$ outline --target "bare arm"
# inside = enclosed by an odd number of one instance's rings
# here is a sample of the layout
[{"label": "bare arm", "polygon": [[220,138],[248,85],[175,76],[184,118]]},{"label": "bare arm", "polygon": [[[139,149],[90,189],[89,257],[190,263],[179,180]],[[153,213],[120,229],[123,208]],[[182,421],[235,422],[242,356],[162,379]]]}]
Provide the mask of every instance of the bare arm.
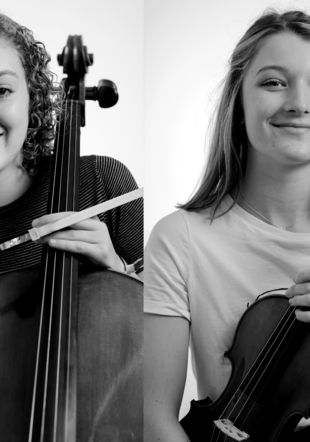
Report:
[{"label": "bare arm", "polygon": [[144,407],[145,411],[144,424],[144,442],[190,442],[178,421],[178,415],[183,393],[186,377],[189,339],[189,323],[186,319],[179,317],[171,317],[147,314],[145,315],[144,346]]}]

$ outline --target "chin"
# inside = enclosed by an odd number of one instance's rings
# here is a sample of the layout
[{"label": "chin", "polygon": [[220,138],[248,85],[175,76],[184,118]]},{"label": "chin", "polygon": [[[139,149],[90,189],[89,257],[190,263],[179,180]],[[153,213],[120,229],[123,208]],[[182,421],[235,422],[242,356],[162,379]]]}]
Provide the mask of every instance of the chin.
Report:
[{"label": "chin", "polygon": [[291,166],[298,165],[306,165],[310,164],[310,153],[308,152],[304,154],[298,153],[300,154],[293,153],[283,156],[283,162],[289,165],[293,165]]},{"label": "chin", "polygon": [[293,145],[290,142],[290,145],[283,145],[273,146],[275,155],[273,155],[273,158],[282,162],[290,164],[306,164],[310,163],[310,143],[306,145],[304,143],[300,143]]}]

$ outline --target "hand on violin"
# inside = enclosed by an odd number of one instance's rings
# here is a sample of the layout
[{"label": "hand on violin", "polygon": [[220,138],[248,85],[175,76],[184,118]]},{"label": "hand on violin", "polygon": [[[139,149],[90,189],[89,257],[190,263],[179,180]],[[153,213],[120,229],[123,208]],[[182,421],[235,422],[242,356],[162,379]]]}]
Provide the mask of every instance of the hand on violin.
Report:
[{"label": "hand on violin", "polygon": [[[38,242],[47,244],[51,247],[62,250],[78,254],[84,257],[94,265],[120,271],[124,271],[124,265],[120,258],[116,253],[113,246],[108,229],[105,223],[100,221],[97,216],[75,224],[64,230],[58,231],[41,238]],[[60,213],[55,213],[43,216],[33,221],[33,227],[39,227],[56,221],[68,215],[73,212],[62,212]]]},{"label": "hand on violin", "polygon": [[289,298],[290,305],[291,305],[297,308],[295,312],[297,319],[303,322],[310,322],[310,268],[307,268],[300,271],[294,280],[295,284],[290,287],[286,292],[286,294]]}]

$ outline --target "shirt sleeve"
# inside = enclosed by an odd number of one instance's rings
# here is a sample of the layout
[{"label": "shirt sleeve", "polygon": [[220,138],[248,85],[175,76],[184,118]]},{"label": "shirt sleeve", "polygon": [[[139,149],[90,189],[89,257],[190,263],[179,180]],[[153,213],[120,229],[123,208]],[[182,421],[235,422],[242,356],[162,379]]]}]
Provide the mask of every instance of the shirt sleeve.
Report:
[{"label": "shirt sleeve", "polygon": [[[102,220],[107,224],[116,253],[122,257],[128,264],[130,264],[143,257],[143,199],[140,198],[131,202],[118,207],[108,212],[106,217],[102,216]],[[127,167],[118,160],[108,157],[96,156],[96,166],[97,178],[101,183],[104,189],[108,200],[131,191],[137,189],[137,184],[133,176]]]},{"label": "shirt sleeve", "polygon": [[189,245],[188,236],[184,215],[181,211],[177,211],[159,221],[151,233],[145,252],[144,293],[144,312],[149,313],[167,316],[178,316],[183,317],[190,321],[190,313],[187,286],[188,288],[188,267],[187,262],[189,254],[188,249]]}]

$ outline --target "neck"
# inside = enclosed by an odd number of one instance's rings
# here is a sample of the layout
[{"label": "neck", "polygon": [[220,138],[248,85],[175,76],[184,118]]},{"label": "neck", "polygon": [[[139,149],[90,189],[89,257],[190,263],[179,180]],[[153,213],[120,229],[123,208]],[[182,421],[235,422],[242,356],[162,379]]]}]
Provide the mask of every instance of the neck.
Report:
[{"label": "neck", "polygon": [[245,201],[249,203],[263,215],[273,224],[279,226],[292,226],[291,230],[300,231],[310,231],[310,169],[309,165],[297,167],[293,167],[274,165],[271,167],[260,167],[258,159],[252,160],[249,158],[246,175],[241,185],[241,194]]},{"label": "neck", "polygon": [[0,207],[4,206],[13,202],[23,195],[27,191],[31,185],[32,179],[24,169],[15,167],[11,170],[0,171]]}]

